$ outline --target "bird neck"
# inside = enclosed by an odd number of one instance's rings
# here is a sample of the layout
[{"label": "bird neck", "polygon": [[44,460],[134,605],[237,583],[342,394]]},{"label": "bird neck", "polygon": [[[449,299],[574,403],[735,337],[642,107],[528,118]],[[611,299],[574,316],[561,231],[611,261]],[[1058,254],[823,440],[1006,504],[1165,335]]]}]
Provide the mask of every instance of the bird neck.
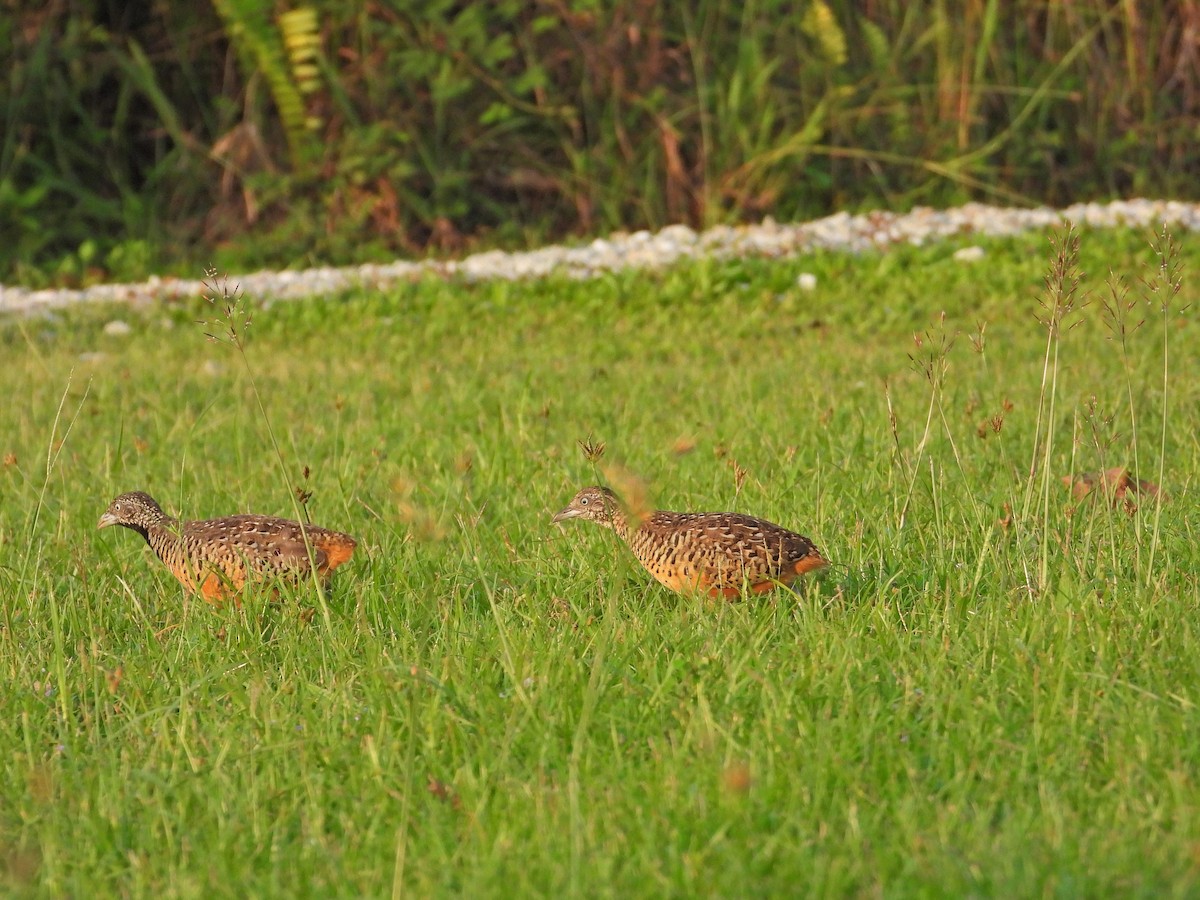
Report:
[{"label": "bird neck", "polygon": [[142,535],[149,545],[157,551],[162,547],[169,544],[177,543],[182,540],[180,533],[179,523],[174,519],[164,514],[160,514],[139,524],[132,524],[128,526]]},{"label": "bird neck", "polygon": [[145,540],[150,543],[149,531],[147,527],[143,525],[135,523],[121,523],[124,527],[137,533]]},{"label": "bird neck", "polygon": [[618,508],[612,512],[611,517],[605,524],[609,527],[623,540],[627,542],[630,536],[630,531],[628,519],[623,510]]}]

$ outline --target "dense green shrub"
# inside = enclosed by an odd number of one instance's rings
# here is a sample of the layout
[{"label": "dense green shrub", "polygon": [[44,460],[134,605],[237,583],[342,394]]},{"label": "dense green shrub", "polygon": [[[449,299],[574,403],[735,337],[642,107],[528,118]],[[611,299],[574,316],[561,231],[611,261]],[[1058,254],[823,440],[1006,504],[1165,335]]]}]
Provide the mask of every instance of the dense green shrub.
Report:
[{"label": "dense green shrub", "polygon": [[972,198],[1031,203],[1138,194],[1194,196],[1200,161],[1192,150],[1200,123],[1200,64],[1190,49],[1200,10],[1192,0],[1151,4],[977,0],[946,2],[774,0],[661,4],[641,0],[472,3],[404,0],[376,3],[315,0],[290,20],[264,0],[215,0],[213,7],[93,0],[48,5],[21,0],[0,24],[0,37],[13,54],[1,100],[0,219],[11,233],[0,248],[0,276],[36,279],[38,268],[71,280],[211,257],[229,266],[337,261],[435,249],[448,253],[479,242],[509,244],[623,228],[819,215],[838,208],[953,203]]}]

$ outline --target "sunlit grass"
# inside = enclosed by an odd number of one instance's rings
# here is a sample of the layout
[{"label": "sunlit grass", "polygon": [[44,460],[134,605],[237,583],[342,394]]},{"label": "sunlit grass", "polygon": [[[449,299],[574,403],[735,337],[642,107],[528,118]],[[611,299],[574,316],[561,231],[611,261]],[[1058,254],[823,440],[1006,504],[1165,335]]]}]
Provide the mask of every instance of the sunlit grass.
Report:
[{"label": "sunlit grass", "polygon": [[[1187,894],[1196,877],[1199,641],[1194,481],[1198,458],[1194,281],[1163,312],[1135,292],[1158,264],[1145,235],[1084,234],[1082,291],[1103,289],[1108,269],[1127,275],[1147,325],[1118,340],[1096,304],[1058,334],[1053,410],[1043,394],[1048,332],[1036,317],[1052,252],[1045,235],[990,243],[984,261],[965,266],[945,247],[785,261],[705,263],[590,282],[465,285],[427,281],[387,293],[258,306],[245,351],[281,452],[277,458],[244,365],[195,326],[203,308],[91,309],[0,323],[0,592],[0,877],[8,890],[44,895],[291,896],[467,895],[822,894]],[[834,565],[799,591],[730,604],[679,598],[656,586],[608,532],[552,527],[549,517],[598,472],[581,441],[646,485],[653,503],[671,509],[748,511],[810,535]],[[216,610],[187,597],[133,534],[94,531],[106,503],[121,490],[151,490],[171,513],[196,518],[246,511],[289,515],[305,466],[312,521],[359,537],[357,558],[338,572],[326,622],[297,614],[309,597]],[[1077,502],[1059,479],[1136,461],[1139,476],[1163,482],[1167,503],[1142,499],[1132,515],[1093,496]],[[134,326],[126,338],[101,332],[114,316]],[[800,271],[817,274],[817,291],[797,288]]]}]

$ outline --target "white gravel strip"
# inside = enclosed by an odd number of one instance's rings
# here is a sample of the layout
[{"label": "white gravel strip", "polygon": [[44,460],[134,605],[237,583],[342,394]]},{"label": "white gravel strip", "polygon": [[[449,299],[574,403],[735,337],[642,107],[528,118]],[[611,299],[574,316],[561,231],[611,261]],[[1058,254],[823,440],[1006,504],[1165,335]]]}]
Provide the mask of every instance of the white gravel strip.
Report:
[{"label": "white gravel strip", "polygon": [[[973,203],[946,211],[920,208],[904,214],[881,212],[852,215],[843,212],[808,223],[781,225],[768,218],[759,225],[715,227],[699,233],[684,225],[669,226],[656,233],[615,234],[579,247],[550,246],[531,251],[510,253],[489,250],[458,261],[429,261],[316,268],[298,271],[263,271],[229,278],[257,300],[295,298],[339,293],[355,287],[379,288],[431,274],[473,280],[537,278],[555,273],[582,280],[626,268],[662,268],[689,257],[789,257],[820,249],[856,253],[903,243],[918,245],[949,237],[977,234],[1001,236],[1058,225],[1066,221],[1095,228],[1126,228],[1156,229],[1164,225],[1200,232],[1200,204],[1171,201],[1135,199],[1106,203],[1080,203],[1062,210],[1005,208]],[[202,295],[202,281],[154,277],[143,283],[99,285],[80,290],[35,290],[0,285],[0,313],[28,313],[84,302],[142,303]]]}]

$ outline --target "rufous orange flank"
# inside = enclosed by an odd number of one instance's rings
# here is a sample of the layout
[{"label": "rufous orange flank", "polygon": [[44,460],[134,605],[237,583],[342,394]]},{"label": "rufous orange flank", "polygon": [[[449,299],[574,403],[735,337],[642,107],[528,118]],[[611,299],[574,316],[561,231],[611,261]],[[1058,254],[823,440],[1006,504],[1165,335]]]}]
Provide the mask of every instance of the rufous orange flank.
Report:
[{"label": "rufous orange flank", "polygon": [[99,521],[98,529],[117,524],[139,533],[185,588],[215,603],[240,592],[247,582],[260,583],[277,579],[295,583],[311,575],[314,566],[323,583],[328,586],[332,571],[350,559],[357,542],[347,534],[285,519],[255,515],[236,515],[208,520],[181,522],[167,515],[149,494],[129,491],[115,498]]},{"label": "rufous orange flank", "polygon": [[653,512],[632,525],[617,496],[607,487],[595,486],[582,489],[567,507],[554,516],[555,523],[577,518],[592,521],[616,531],[651,575],[670,590],[685,593],[706,593],[714,597],[733,598],[745,591],[761,593],[781,585],[790,585],[798,576],[828,564],[810,539],[767,521],[738,513],[708,513],[688,514],[664,511]]}]

